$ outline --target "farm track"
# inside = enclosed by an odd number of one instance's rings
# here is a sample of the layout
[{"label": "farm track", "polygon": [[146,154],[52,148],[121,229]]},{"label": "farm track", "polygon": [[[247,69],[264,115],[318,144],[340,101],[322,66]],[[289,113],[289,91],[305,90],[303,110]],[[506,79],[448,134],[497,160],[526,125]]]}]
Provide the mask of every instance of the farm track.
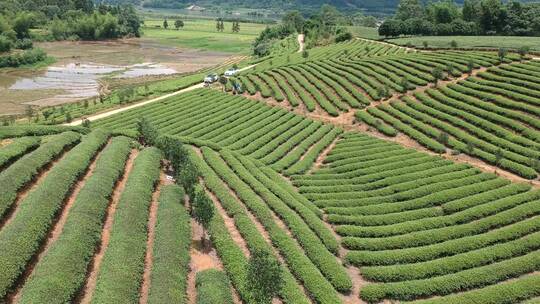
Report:
[{"label": "farm track", "polygon": [[[110,139],[94,156],[84,175],[73,185],[68,197],[64,202],[63,206],[56,216],[47,237],[44,242],[26,267],[26,269],[17,283],[17,286],[11,294],[7,296],[8,300],[8,303],[19,303],[22,288],[36,266],[46,254],[50,248],[60,236],[69,215],[69,212],[73,206],[79,193],[84,186],[86,182],[92,175],[96,167],[96,164],[104,148],[110,143]],[[52,167],[54,164],[51,164],[51,169]]]},{"label": "farm track", "polygon": [[138,150],[132,150],[126,163],[123,175],[117,184],[111,198],[102,232],[100,244],[89,266],[86,282],[78,297],[74,302],[87,304],[91,302],[92,296],[95,289],[101,263],[108,246],[110,237],[111,229],[118,202],[123,191],[130,173],[133,167],[133,163],[138,154]]},{"label": "farm track", "polygon": [[297,39],[299,46],[299,48],[297,52],[300,53],[304,50],[305,46],[305,35],[303,34],[298,34]]},{"label": "farm track", "polygon": [[[97,114],[89,116],[84,118],[90,121],[93,121],[104,118],[136,108],[163,100],[177,95],[195,90],[204,87],[204,83],[200,83],[195,85],[194,85],[165,95],[148,100],[133,104],[128,106],[115,109]],[[77,126],[82,124],[83,118],[82,118],[72,121],[74,122],[63,124],[69,126]],[[252,68],[256,65],[251,65],[238,70],[239,72],[247,70]]]}]

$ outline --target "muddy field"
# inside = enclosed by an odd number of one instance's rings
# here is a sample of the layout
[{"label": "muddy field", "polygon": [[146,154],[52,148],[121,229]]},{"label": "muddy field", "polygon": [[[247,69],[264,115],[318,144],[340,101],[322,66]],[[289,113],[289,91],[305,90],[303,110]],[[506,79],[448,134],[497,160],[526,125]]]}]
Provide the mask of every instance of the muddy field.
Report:
[{"label": "muddy field", "polygon": [[139,82],[140,78],[148,79],[189,72],[216,65],[230,58],[231,54],[190,49],[182,49],[171,46],[165,46],[147,38],[114,41],[94,42],[53,42],[41,43],[36,45],[44,50],[57,61],[49,67],[38,70],[22,69],[0,70],[0,115],[19,114],[24,113],[26,105],[41,106],[49,106],[78,101],[90,97],[98,96],[106,82],[122,80],[122,83]]}]

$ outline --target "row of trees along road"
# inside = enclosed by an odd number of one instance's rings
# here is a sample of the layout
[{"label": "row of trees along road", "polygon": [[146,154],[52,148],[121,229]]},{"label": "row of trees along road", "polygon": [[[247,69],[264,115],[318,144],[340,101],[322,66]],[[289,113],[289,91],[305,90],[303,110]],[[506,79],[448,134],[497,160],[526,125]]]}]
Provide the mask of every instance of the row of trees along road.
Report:
[{"label": "row of trees along road", "polygon": [[[205,240],[208,233],[210,224],[214,216],[221,216],[216,214],[213,202],[208,196],[203,188],[199,186],[200,174],[196,166],[192,163],[187,150],[179,139],[167,136],[161,136],[157,128],[144,117],[137,122],[137,128],[139,135],[139,143],[148,146],[158,146],[163,152],[165,158],[169,161],[166,169],[176,175],[176,181],[183,187],[190,198],[191,214],[196,221],[203,227],[204,231],[201,241],[204,248],[210,244]],[[280,292],[283,285],[282,271],[278,261],[266,251],[254,250],[251,254],[247,267],[247,287],[250,291],[250,303],[265,304],[271,304],[273,299]]]}]

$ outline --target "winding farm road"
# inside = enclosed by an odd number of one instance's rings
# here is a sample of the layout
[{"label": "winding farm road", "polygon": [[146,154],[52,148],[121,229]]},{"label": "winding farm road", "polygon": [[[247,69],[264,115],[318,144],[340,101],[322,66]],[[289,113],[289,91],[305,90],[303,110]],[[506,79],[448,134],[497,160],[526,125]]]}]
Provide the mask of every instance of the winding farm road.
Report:
[{"label": "winding farm road", "polygon": [[304,49],[305,35],[303,34],[298,34],[298,35],[297,39],[299,44],[299,48],[297,52],[299,53],[303,51]]},{"label": "winding farm road", "polygon": [[[62,124],[68,126],[77,126],[82,124],[83,119],[88,119],[89,121],[93,121],[111,116],[115,114],[123,112],[131,109],[136,108],[152,103],[166,99],[170,97],[174,96],[194,90],[200,88],[204,88],[204,83],[202,82],[200,83],[162,96],[160,96],[152,99],[137,103],[127,106],[96,114],[75,120],[70,123]],[[247,70],[252,68],[256,65],[252,65],[244,67],[238,70],[239,72]]]}]

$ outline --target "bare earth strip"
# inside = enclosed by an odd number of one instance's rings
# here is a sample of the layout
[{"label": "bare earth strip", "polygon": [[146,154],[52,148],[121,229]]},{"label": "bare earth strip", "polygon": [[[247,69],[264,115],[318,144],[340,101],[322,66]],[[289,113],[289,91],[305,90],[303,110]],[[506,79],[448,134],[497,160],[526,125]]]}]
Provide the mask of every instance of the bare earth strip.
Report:
[{"label": "bare earth strip", "polygon": [[161,171],[159,184],[157,185],[152,197],[149,214],[148,224],[148,228],[147,246],[145,258],[145,265],[143,274],[143,278],[141,286],[139,303],[144,304],[148,302],[149,291],[151,284],[151,271],[153,263],[153,248],[155,237],[155,230],[157,219],[157,211],[159,207],[159,199],[161,191],[161,187],[164,185],[167,180],[164,173]]},{"label": "bare earth strip", "polygon": [[329,146],[325,148],[317,158],[312,168],[312,169],[309,170],[307,174],[309,174],[316,170],[317,170],[323,165],[324,161],[328,155],[333,149],[337,143],[341,138],[341,136],[337,136]]},{"label": "bare earth strip", "polygon": [[[39,250],[36,256],[33,257],[26,269],[17,287],[9,298],[11,299],[11,303],[18,303],[20,299],[21,295],[20,291],[28,278],[39,261],[45,256],[49,249],[59,237],[67,220],[70,210],[75,202],[80,191],[84,186],[86,182],[92,175],[96,166],[96,161],[102,153],[97,153],[94,157],[84,176],[72,187],[70,194],[64,204],[64,206],[55,220],[55,222],[52,226],[52,230],[50,231],[46,240]],[[37,182],[34,185],[34,188],[41,183]]]},{"label": "bare earth strip", "polygon": [[124,189],[129,175],[133,166],[134,160],[138,153],[137,149],[132,151],[126,163],[125,169],[122,178],[118,183],[113,193],[110,204],[108,208],[106,218],[101,237],[100,246],[93,258],[93,259],[90,265],[86,283],[76,302],[88,304],[91,301],[93,293],[96,287],[96,283],[98,274],[102,260],[109,243],[110,234],[117,205],[121,195]]}]

